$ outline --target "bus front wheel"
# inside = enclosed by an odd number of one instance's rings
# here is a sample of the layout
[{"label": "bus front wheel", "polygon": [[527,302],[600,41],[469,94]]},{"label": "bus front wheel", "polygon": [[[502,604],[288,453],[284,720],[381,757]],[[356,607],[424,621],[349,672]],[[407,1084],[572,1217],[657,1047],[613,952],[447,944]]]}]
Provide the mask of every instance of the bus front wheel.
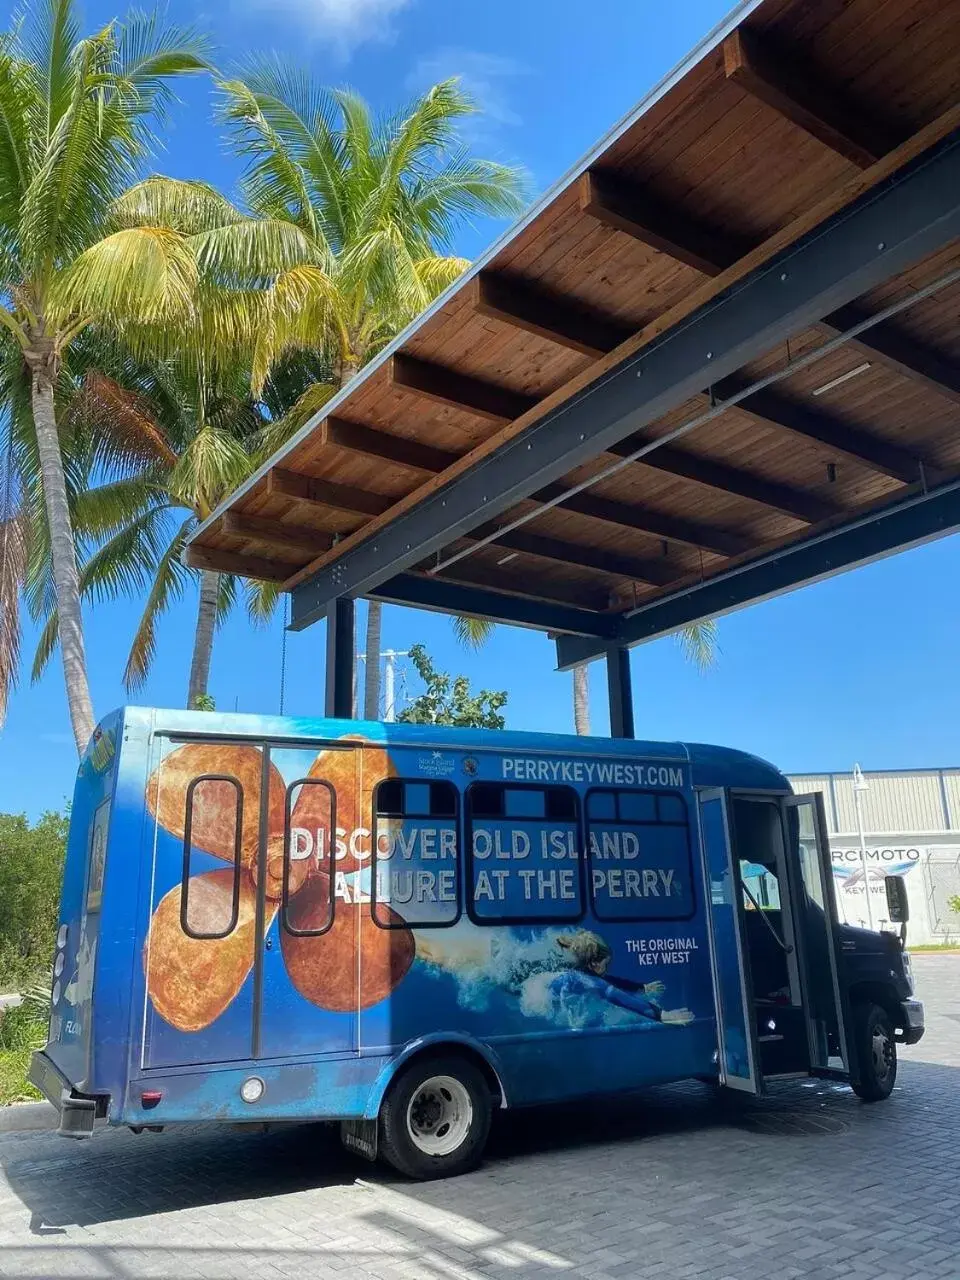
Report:
[{"label": "bus front wheel", "polygon": [[870,1102],[887,1099],[893,1089],[897,1074],[897,1054],[894,1030],[889,1017],[883,1008],[865,1000],[853,1006],[853,1022],[859,1066],[859,1080],[854,1086],[854,1090],[862,1100]]},{"label": "bus front wheel", "polygon": [[491,1120],[490,1090],[482,1074],[471,1062],[456,1056],[436,1056],[415,1061],[394,1081],[381,1108],[379,1149],[383,1158],[398,1171],[419,1181],[454,1176],[467,1172],[479,1163],[488,1137]]}]

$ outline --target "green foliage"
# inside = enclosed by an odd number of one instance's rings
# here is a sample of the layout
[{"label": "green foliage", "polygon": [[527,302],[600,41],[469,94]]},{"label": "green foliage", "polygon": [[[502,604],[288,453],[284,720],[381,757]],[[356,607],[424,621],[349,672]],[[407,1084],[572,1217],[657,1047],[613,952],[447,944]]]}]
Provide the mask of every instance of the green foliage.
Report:
[{"label": "green foliage", "polygon": [[468,677],[461,675],[454,677],[437,670],[423,645],[418,644],[411,647],[410,657],[426,689],[397,717],[400,722],[414,724],[432,724],[462,727],[505,729],[505,717],[499,713],[507,701],[508,694],[504,691],[481,690],[477,694],[471,691]]},{"label": "green foliage", "polygon": [[50,1010],[49,980],[25,990],[21,1003],[0,1013],[0,1105],[6,1105],[14,1102],[41,1098],[40,1094],[28,1080],[27,1075],[33,1050],[43,1047],[47,1038]]},{"label": "green foliage", "polygon": [[42,980],[50,969],[58,917],[59,901],[68,822],[64,814],[46,813],[32,826],[24,815],[0,814],[0,990],[14,990]]},{"label": "green foliage", "polygon": [[194,700],[193,709],[199,711],[212,712],[216,710],[216,703],[214,697],[208,693],[197,694]]},{"label": "green foliage", "polygon": [[947,904],[949,909],[956,914],[960,916],[960,895],[956,895],[949,898]]}]

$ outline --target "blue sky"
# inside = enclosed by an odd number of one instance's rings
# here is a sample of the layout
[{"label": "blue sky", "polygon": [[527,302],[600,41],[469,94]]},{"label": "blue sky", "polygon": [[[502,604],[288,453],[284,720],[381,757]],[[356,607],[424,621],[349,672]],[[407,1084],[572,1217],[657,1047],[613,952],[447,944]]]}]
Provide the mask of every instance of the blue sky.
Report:
[{"label": "blue sky", "polygon": [[[633,651],[637,733],[642,737],[714,741],[756,751],[791,772],[850,768],[856,759],[867,769],[956,764],[960,698],[957,677],[957,539],[948,539],[733,615],[720,622],[721,651],[715,668],[702,676],[685,663],[672,639]],[[551,184],[725,15],[726,0],[691,0],[669,6],[626,0],[452,0],[221,0],[205,12],[186,0],[172,0],[171,17],[201,23],[213,36],[222,67],[237,65],[252,50],[271,50],[305,65],[324,83],[352,85],[386,112],[434,80],[460,73],[485,111],[471,126],[471,142],[489,156],[525,166],[533,195]],[[392,607],[385,612],[384,643],[402,649],[422,640],[444,669],[467,671],[478,685],[509,690],[508,723],[512,729],[571,731],[571,677],[553,672],[554,647],[541,635],[501,627],[485,650],[469,656],[456,646],[448,620]],[[72,791],[75,762],[58,662],[37,685],[21,684],[0,737],[0,811],[59,807]],[[221,710],[278,711],[283,634],[280,616],[265,630],[254,630],[238,614],[217,637],[210,687]],[[199,81],[186,87],[172,116],[158,170],[231,187],[239,170],[225,153],[212,119],[210,85]],[[120,676],[138,615],[138,605],[122,602],[87,611],[87,644],[94,700],[99,714],[125,701]],[[160,632],[157,666],[138,703],[178,706],[184,701],[196,601],[190,596],[168,616]],[[286,638],[286,709],[302,715],[323,712],[323,626]],[[464,230],[457,248],[464,255],[477,254],[502,228],[486,224]],[[594,731],[607,731],[603,671],[593,667]],[[84,7],[90,26],[115,14],[117,5],[99,0]]]}]

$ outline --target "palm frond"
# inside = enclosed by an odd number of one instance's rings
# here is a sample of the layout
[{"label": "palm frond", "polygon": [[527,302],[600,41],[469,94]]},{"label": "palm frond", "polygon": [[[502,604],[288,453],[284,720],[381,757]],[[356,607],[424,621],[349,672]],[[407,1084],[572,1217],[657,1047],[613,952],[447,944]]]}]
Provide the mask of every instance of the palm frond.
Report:
[{"label": "palm frond", "polygon": [[206,425],[199,429],[170,472],[167,484],[168,492],[182,504],[197,512],[203,518],[250,473],[252,460],[244,445],[231,432]]},{"label": "palm frond", "polygon": [[258,626],[266,626],[272,619],[281,593],[279,584],[255,579],[248,579],[243,582],[247,599],[247,611],[252,622]]},{"label": "palm frond", "polygon": [[109,537],[138,520],[153,508],[170,506],[170,498],[164,487],[165,475],[147,470],[131,476],[88,488],[77,495],[71,505],[75,533],[81,541],[94,540],[98,542]]},{"label": "palm frond", "polygon": [[198,279],[197,261],[188,241],[177,233],[164,228],[143,227],[116,232],[95,243],[58,275],[51,301],[61,315],[86,314],[110,323],[121,324],[133,320],[142,324],[172,327],[189,323],[192,318]]},{"label": "palm frond", "polygon": [[469,260],[455,257],[432,256],[419,259],[413,263],[415,272],[426,295],[432,300],[439,296],[442,292],[456,281],[469,267]]},{"label": "palm frond", "polygon": [[155,576],[132,645],[124,673],[124,685],[129,692],[141,689],[146,680],[156,651],[156,624],[173,601],[182,596],[185,582],[191,571],[183,565],[180,558],[187,534],[194,523],[192,517],[181,525],[158,563]]},{"label": "palm frond", "polygon": [[97,443],[97,460],[108,467],[115,461],[130,461],[148,467],[173,467],[177,461],[177,454],[144,397],[122,386],[113,379],[96,370],[91,370],[84,379],[73,411],[93,426]]},{"label": "palm frond", "polygon": [[324,408],[326,404],[340,389],[334,384],[317,382],[307,387],[287,413],[265,425],[251,445],[256,455],[258,465],[278,451],[291,437]]},{"label": "palm frond", "polygon": [[29,561],[29,523],[24,514],[8,509],[5,501],[0,507],[0,729],[5,721],[10,695],[17,683],[19,670],[21,640],[20,595]]},{"label": "palm frond", "polygon": [[245,216],[224,195],[211,185],[200,181],[176,179],[160,175],[153,175],[143,181],[132,185],[115,200],[111,207],[112,216],[123,229],[150,226],[166,228],[188,237],[243,221]]},{"label": "palm frond", "polygon": [[714,665],[719,651],[717,623],[712,620],[705,620],[688,625],[677,632],[677,640],[686,659],[693,663],[699,671],[704,672]]},{"label": "palm frond", "polygon": [[495,629],[495,624],[487,619],[458,615],[454,615],[451,620],[455,636],[460,644],[467,649],[477,650],[485,644]]}]

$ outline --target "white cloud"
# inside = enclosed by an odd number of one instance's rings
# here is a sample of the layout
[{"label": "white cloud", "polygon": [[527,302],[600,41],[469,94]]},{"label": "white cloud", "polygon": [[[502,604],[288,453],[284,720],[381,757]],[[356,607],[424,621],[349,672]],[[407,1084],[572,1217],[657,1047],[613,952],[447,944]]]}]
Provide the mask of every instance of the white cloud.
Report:
[{"label": "white cloud", "polygon": [[415,92],[421,92],[438,82],[454,76],[459,77],[465,90],[476,102],[481,114],[470,122],[468,128],[474,142],[491,140],[497,127],[514,127],[522,124],[522,119],[511,103],[510,94],[511,82],[529,74],[529,68],[513,58],[449,46],[420,59],[407,78],[407,87]]},{"label": "white cloud", "polygon": [[273,15],[283,13],[316,36],[330,40],[341,54],[345,56],[358,45],[370,40],[381,40],[392,36],[391,19],[413,0],[239,0],[246,8],[266,10]]}]

